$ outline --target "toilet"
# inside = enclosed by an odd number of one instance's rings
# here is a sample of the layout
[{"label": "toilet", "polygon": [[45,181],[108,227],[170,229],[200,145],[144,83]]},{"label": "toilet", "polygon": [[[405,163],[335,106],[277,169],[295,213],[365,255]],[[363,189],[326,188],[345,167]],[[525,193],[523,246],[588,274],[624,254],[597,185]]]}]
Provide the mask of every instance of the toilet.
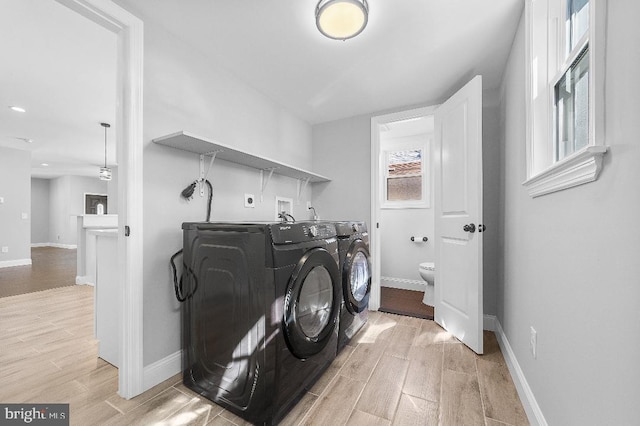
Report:
[{"label": "toilet", "polygon": [[423,280],[429,284],[434,286],[435,264],[432,262],[424,262],[419,264],[419,273]]},{"label": "toilet", "polygon": [[425,262],[419,264],[419,273],[421,277],[426,283],[424,295],[423,299],[423,303],[430,306],[434,306],[434,302],[435,296],[434,292],[435,274],[435,264],[432,262]]}]

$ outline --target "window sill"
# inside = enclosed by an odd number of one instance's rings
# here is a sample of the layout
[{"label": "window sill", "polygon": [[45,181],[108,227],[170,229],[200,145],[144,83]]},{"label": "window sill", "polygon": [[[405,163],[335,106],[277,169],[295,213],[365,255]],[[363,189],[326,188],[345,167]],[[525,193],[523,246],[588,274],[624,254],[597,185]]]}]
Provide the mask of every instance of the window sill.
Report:
[{"label": "window sill", "polygon": [[602,167],[602,159],[607,149],[605,146],[589,146],[554,164],[545,170],[523,182],[531,197],[536,197],[559,191],[590,182],[594,181],[597,179]]}]

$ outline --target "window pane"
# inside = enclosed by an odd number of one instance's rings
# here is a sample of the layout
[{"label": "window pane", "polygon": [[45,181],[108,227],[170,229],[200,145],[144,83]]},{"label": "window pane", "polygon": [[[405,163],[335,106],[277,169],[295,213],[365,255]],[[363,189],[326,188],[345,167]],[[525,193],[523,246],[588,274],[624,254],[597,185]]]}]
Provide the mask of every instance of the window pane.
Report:
[{"label": "window pane", "polygon": [[558,82],[555,88],[555,117],[556,133],[555,137],[556,147],[555,152],[556,162],[588,145],[589,141],[589,124],[588,117],[589,95],[589,52],[587,48],[585,51]]},{"label": "window pane", "polygon": [[422,168],[422,151],[419,149],[412,149],[414,150],[392,151],[388,153],[387,168],[388,166],[388,176],[396,176],[417,175],[421,174]]},{"label": "window pane", "polygon": [[408,177],[401,177],[387,178],[387,201],[418,201],[422,200],[422,176],[412,176]]},{"label": "window pane", "polygon": [[589,26],[589,0],[567,0],[567,16],[565,24],[567,45],[566,56],[569,56],[571,51],[576,47],[578,42],[588,30]]}]

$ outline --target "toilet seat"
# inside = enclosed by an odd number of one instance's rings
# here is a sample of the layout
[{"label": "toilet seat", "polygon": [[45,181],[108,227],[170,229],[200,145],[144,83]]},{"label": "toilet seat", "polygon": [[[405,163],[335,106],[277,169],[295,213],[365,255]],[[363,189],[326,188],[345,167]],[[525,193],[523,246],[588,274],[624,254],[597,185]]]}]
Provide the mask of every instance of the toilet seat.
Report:
[{"label": "toilet seat", "polygon": [[427,271],[435,271],[435,264],[432,262],[423,262],[425,263],[420,263],[419,267],[424,270]]}]

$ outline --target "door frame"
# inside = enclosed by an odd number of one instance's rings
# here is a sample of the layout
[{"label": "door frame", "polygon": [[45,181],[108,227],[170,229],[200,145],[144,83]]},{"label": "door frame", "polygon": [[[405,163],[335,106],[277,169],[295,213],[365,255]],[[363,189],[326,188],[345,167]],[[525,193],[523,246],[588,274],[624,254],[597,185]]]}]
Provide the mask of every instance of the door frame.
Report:
[{"label": "door frame", "polygon": [[[371,117],[371,213],[369,230],[370,238],[370,254],[372,261],[372,280],[371,293],[369,304],[371,310],[378,310],[380,306],[380,301],[381,293],[380,287],[381,268],[380,270],[381,256],[380,251],[381,243],[380,232],[378,231],[379,213],[382,202],[381,197],[380,170],[381,166],[380,161],[380,128],[385,125],[394,122],[417,118],[434,114],[439,105],[434,105],[417,108],[382,115]],[[437,156],[431,155],[432,160]],[[415,266],[417,271],[418,265]]]},{"label": "door frame", "polygon": [[[117,156],[119,177],[118,194],[118,280],[122,297],[120,301],[120,352],[118,395],[128,400],[144,391],[143,338],[143,189],[142,160],[143,148],[143,24],[141,20],[109,0],[55,0],[117,35],[116,121],[117,137]],[[129,236],[125,236],[125,226],[128,231]]]}]

